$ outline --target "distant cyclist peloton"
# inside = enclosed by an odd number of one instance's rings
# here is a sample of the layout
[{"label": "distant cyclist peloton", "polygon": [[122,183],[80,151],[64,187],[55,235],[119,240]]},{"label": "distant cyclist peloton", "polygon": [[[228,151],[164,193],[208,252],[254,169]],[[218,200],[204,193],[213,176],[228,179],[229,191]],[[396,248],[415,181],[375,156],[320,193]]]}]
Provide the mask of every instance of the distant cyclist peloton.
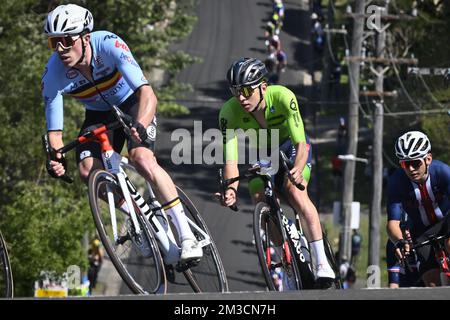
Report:
[{"label": "distant cyclist peloton", "polygon": [[[428,235],[444,235],[450,231],[450,217],[449,213],[450,207],[450,167],[446,164],[433,158],[431,151],[431,144],[428,138],[422,131],[409,131],[399,137],[395,146],[395,153],[402,167],[394,172],[388,181],[387,200],[387,210],[388,216],[387,229],[389,237],[395,247],[395,252],[398,259],[405,259],[410,252],[410,245],[404,237],[400,226],[403,210],[411,221],[410,229],[411,239],[416,243],[426,240]],[[419,272],[425,286],[440,286],[440,270],[431,246],[424,246],[417,250],[419,262]],[[446,247],[449,253],[450,240],[446,240]]]},{"label": "distant cyclist peloton", "polygon": [[[157,98],[126,43],[116,34],[106,31],[92,32],[94,24],[91,11],[74,4],[59,5],[48,14],[45,26],[45,33],[48,37],[49,48],[54,51],[48,61],[42,79],[42,94],[44,98],[48,137],[52,148],[57,149],[63,147],[63,95],[71,96],[85,105],[85,118],[80,131],[80,135],[97,123],[107,124],[116,120],[111,110],[113,105],[117,105],[122,111],[132,116],[134,123],[131,131],[132,139],[127,138],[122,131],[117,130],[108,135],[115,151],[120,152],[126,139],[130,159],[140,174],[154,186],[159,200],[168,214],[174,220],[181,242],[181,260],[184,262],[201,259],[203,253],[188,224],[183,208],[172,180],[165,170],[158,164],[154,154],[154,147],[156,131],[156,115]],[[81,179],[86,182],[91,171],[102,166],[100,145],[92,141],[79,146],[76,151],[76,158]],[[55,158],[47,163],[47,170],[51,176],[57,178],[63,176],[66,170],[66,163],[64,155],[58,153]]]}]

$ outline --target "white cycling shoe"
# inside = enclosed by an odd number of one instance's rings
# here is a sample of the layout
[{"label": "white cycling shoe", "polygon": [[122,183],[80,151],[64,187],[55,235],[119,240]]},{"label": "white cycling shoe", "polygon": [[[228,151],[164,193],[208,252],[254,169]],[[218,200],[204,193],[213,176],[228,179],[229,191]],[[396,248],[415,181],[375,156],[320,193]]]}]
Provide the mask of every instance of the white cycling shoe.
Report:
[{"label": "white cycling shoe", "polygon": [[198,260],[199,261],[203,256],[203,251],[197,240],[191,239],[185,239],[181,244],[181,251],[180,262],[182,263],[186,263],[194,260]]},{"label": "white cycling shoe", "polygon": [[321,279],[335,279],[335,274],[331,267],[330,268],[329,264],[319,264],[316,269],[315,276],[316,280]]}]

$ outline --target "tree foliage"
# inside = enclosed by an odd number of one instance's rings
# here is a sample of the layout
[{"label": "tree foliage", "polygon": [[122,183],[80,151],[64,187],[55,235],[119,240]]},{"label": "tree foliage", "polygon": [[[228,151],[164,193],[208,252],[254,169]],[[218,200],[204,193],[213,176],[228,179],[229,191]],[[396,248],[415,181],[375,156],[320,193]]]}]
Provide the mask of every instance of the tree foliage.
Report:
[{"label": "tree foliage", "polygon": [[[47,42],[43,30],[46,13],[58,5],[69,1],[7,0],[0,8],[0,114],[3,124],[0,128],[0,140],[2,144],[0,151],[0,228],[8,244],[11,257],[17,296],[33,295],[33,284],[41,270],[65,271],[71,264],[86,267],[86,254],[81,244],[83,234],[95,232],[86,198],[86,188],[78,178],[72,186],[51,178],[45,173],[44,156],[41,145],[41,135],[46,131],[43,103],[40,90],[41,76],[47,60],[51,53],[47,48]],[[94,15],[95,30],[105,29],[116,33],[125,39],[142,67],[147,72],[156,67],[164,70],[170,80],[155,91],[166,91],[169,98],[175,97],[174,88],[181,86],[173,81],[174,75],[193,58],[180,53],[171,54],[168,49],[170,43],[189,33],[195,20],[182,10],[176,1],[164,0],[106,0],[70,1],[88,7]],[[75,138],[84,117],[84,110],[76,101],[65,98],[65,126],[64,135],[66,141]],[[70,175],[77,176],[73,155],[68,155]],[[183,4],[193,5],[195,1],[182,1]],[[170,105],[171,110],[177,110],[177,106]]]}]

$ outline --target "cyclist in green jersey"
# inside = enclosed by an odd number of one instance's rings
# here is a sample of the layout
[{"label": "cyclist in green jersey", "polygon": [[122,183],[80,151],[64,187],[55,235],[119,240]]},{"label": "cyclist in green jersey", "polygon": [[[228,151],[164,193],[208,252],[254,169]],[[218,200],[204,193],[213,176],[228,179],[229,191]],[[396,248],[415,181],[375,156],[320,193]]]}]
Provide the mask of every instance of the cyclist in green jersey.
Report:
[{"label": "cyclist in green jersey", "polygon": [[[329,264],[325,254],[321,227],[317,209],[308,196],[307,187],[309,181],[311,169],[311,151],[309,141],[306,136],[296,97],[288,88],[278,85],[268,85],[266,77],[268,73],[266,67],[260,60],[252,58],[243,58],[234,62],[228,71],[227,77],[233,97],[228,100],[220,110],[219,123],[223,135],[224,151],[225,158],[224,175],[226,179],[239,175],[238,164],[238,140],[234,130],[241,129],[257,129],[279,130],[279,142],[269,140],[269,144],[278,143],[279,149],[283,150],[293,163],[293,167],[290,171],[297,184],[301,183],[306,187],[302,192],[285,177],[281,167],[275,177],[275,185],[278,191],[286,197],[289,202],[303,217],[302,221],[306,222],[305,232],[312,249],[315,278],[320,281],[328,281],[335,278],[335,274]],[[254,203],[265,200],[262,180],[257,178],[249,182],[249,188]],[[231,206],[237,201],[237,190],[239,182],[234,182],[226,191],[222,205]]]}]

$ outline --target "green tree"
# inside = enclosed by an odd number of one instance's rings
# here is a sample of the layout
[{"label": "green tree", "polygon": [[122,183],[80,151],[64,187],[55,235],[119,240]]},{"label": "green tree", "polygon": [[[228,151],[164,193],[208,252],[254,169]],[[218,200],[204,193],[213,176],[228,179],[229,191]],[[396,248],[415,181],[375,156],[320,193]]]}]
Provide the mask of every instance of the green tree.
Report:
[{"label": "green tree", "polygon": [[[30,0],[15,1],[7,0],[0,8],[0,114],[3,124],[0,128],[0,140],[2,144],[0,151],[0,227],[6,239],[11,254],[16,296],[28,296],[33,294],[33,285],[41,270],[52,270],[62,273],[72,264],[82,267],[86,265],[86,255],[80,241],[85,233],[93,233],[94,229],[86,196],[86,188],[78,178],[72,186],[50,178],[45,171],[45,160],[41,145],[41,135],[46,131],[43,103],[40,91],[41,78],[45,64],[51,53],[47,48],[46,38],[43,34],[43,25],[47,12],[63,2]],[[88,6],[94,15],[96,30],[107,29],[121,35],[132,49],[142,67],[147,71],[156,66],[167,68],[168,80],[173,79],[175,74],[193,58],[180,54],[167,55],[170,42],[187,34],[195,20],[180,11],[176,1],[161,0],[145,1],[118,1],[77,1],[80,5]],[[82,106],[72,99],[65,98],[65,109],[64,137],[67,141],[77,135],[84,113]],[[169,97],[174,97],[174,89],[181,84],[170,81],[161,85],[161,90],[167,90]],[[68,154],[70,175],[76,175],[74,156]]]}]

